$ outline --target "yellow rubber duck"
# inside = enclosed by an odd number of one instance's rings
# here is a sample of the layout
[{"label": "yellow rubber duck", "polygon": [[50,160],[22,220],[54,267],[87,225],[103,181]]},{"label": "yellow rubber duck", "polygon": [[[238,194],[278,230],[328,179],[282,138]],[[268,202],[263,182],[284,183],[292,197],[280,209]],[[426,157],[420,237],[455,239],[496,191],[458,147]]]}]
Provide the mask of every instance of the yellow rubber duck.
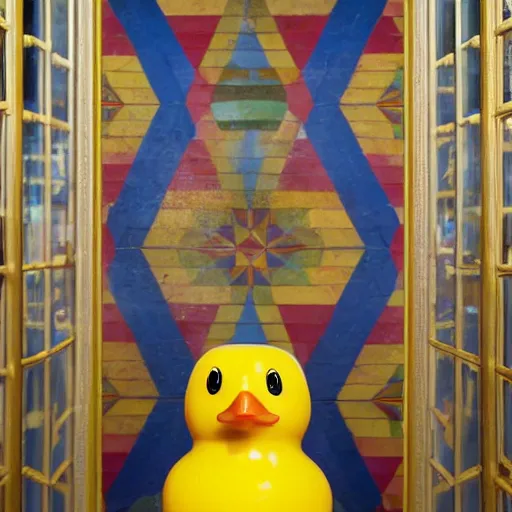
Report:
[{"label": "yellow rubber duck", "polygon": [[170,471],[163,489],[163,512],[332,512],[333,506],[329,483],[319,467],[302,451],[301,444],[310,420],[311,408],[309,391],[303,371],[295,358],[283,350],[267,345],[226,345],[208,351],[197,363],[190,378],[185,398],[185,418],[193,440],[193,448]]}]

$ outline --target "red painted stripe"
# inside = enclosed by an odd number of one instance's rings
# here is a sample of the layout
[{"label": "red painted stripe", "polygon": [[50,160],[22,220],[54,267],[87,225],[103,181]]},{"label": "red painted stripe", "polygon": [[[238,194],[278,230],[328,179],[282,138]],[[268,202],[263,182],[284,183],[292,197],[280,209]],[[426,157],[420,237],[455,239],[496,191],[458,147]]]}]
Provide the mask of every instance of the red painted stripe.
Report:
[{"label": "red painted stripe", "polygon": [[404,170],[402,166],[392,166],[382,167],[371,165],[373,171],[379,180],[380,184],[403,184],[404,180]]},{"label": "red painted stripe", "polygon": [[403,39],[403,35],[398,29],[392,17],[383,15],[377,24],[369,39],[365,48],[365,54],[379,53],[394,54],[403,54],[404,50]]},{"label": "red painted stripe", "polygon": [[386,6],[383,12],[383,16],[402,17],[404,16],[404,4],[403,0],[395,1],[397,0],[390,0]]},{"label": "red painted stripe", "polygon": [[301,69],[305,66],[318,42],[327,22],[328,16],[275,16],[274,18],[287,48],[298,68]]},{"label": "red painted stripe", "polygon": [[284,86],[287,94],[288,109],[303,122],[306,122],[310,112],[313,107],[313,102],[309,90],[305,84],[303,77],[293,83]]},{"label": "red painted stripe", "polygon": [[107,2],[103,2],[102,36],[102,52],[104,56],[111,56],[115,55],[124,56],[132,56],[136,55],[135,51],[124,29]]},{"label": "red painted stripe", "polygon": [[102,440],[102,447],[103,453],[116,453],[127,454],[131,451],[139,435],[130,435],[108,434],[104,434]]},{"label": "red painted stripe", "polygon": [[121,313],[115,304],[103,304],[103,340],[110,342],[135,342],[135,337],[126,323]]},{"label": "red painted stripe", "polygon": [[115,163],[103,164],[103,205],[114,203],[117,199],[121,191],[127,176],[131,168],[131,164],[123,163]]},{"label": "red painted stripe", "polygon": [[404,206],[404,186],[402,182],[397,184],[383,184],[383,188],[391,204],[395,207],[400,207]]},{"label": "red painted stripe", "polygon": [[403,167],[404,163],[404,159],[403,155],[393,155],[371,154],[367,154],[366,156],[371,166],[376,168],[381,167]]},{"label": "red painted stripe", "polygon": [[404,262],[404,227],[402,224],[397,230],[393,239],[390,249],[392,254],[393,260],[398,271],[400,272],[403,270]]},{"label": "red painted stripe", "polygon": [[403,343],[404,327],[404,307],[393,307],[387,306],[372,330],[365,344],[396,344]]},{"label": "red painted stripe", "polygon": [[308,139],[296,140],[280,176],[279,185],[279,190],[326,191],[333,191],[334,187],[314,149],[311,143]]},{"label": "red painted stripe", "polygon": [[208,48],[220,18],[219,16],[168,16],[167,20],[173,31],[190,63],[197,68],[200,64]]}]

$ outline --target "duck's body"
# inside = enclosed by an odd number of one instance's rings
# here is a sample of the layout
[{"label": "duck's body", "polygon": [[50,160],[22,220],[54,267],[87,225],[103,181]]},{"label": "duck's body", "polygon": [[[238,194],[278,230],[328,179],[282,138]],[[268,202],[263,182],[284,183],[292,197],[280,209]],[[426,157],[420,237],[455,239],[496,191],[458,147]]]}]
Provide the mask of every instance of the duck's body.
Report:
[{"label": "duck's body", "polygon": [[281,445],[275,448],[259,444],[257,448],[244,443],[236,448],[224,445],[196,446],[172,469],[163,492],[165,512],[268,512],[272,511],[315,512],[332,512],[332,502],[330,488],[321,470],[295,446],[287,447]]},{"label": "duck's body", "polygon": [[276,348],[265,346],[227,346],[210,351],[198,362],[189,382],[185,403],[187,424],[194,440],[193,449],[175,465],[169,474],[163,490],[163,512],[332,512],[332,497],[328,482],[320,469],[301,449],[301,441],[309,421],[310,411],[309,391],[300,366],[292,356]]}]

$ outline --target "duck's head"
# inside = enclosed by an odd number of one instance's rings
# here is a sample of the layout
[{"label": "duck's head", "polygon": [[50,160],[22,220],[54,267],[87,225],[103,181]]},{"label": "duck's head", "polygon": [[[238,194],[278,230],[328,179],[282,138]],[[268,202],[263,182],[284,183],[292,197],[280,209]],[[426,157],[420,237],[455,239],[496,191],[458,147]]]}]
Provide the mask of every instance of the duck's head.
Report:
[{"label": "duck's head", "polygon": [[223,439],[237,435],[249,436],[253,435],[301,441],[310,421],[311,407],[309,391],[301,366],[293,356],[283,350],[268,345],[226,345],[208,351],[196,364],[189,381],[185,401],[185,412],[187,424],[192,437],[196,440],[210,440]]}]

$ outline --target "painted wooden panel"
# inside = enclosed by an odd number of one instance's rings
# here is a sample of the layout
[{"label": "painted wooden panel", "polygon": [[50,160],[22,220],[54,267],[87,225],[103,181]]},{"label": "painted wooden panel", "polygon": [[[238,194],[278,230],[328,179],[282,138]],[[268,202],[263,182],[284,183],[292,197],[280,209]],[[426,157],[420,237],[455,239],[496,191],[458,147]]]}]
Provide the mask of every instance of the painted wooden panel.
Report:
[{"label": "painted wooden panel", "polygon": [[294,353],[305,368],[312,394],[313,416],[304,447],[330,478],[338,512],[402,511],[403,477],[402,408],[403,368],[403,0],[293,0],[103,0],[103,116],[104,412],[103,475],[105,502],[107,512],[160,510],[159,493],[168,470],[191,446],[183,417],[183,398],[188,376],[196,359],[207,349],[225,343],[270,343]]}]

